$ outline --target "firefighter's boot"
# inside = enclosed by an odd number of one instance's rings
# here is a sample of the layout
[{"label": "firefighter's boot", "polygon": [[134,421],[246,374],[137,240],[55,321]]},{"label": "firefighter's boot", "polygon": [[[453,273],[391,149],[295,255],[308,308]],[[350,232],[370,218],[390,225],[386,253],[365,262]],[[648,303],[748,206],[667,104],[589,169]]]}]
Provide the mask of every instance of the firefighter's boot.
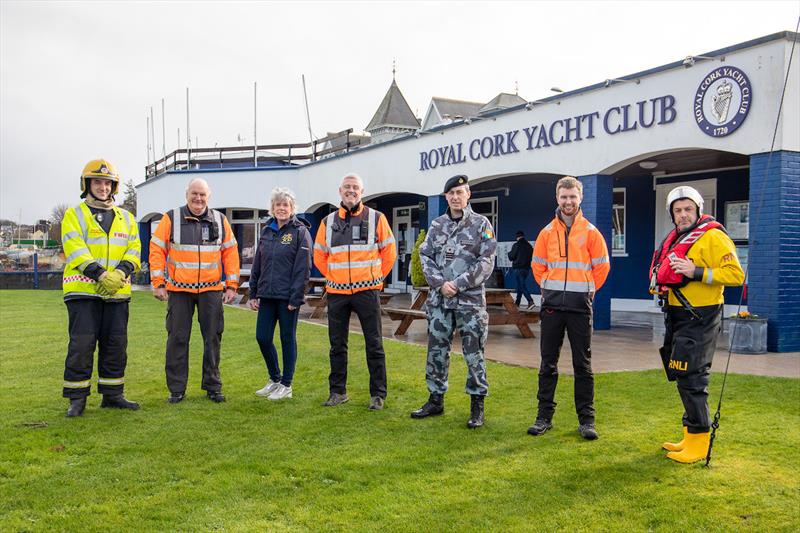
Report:
[{"label": "firefighter's boot", "polygon": [[115,408],[135,410],[139,410],[140,408],[139,404],[135,402],[126,399],[123,394],[113,395],[104,394],[100,407],[103,408]]},{"label": "firefighter's boot", "polygon": [[669,442],[665,442],[662,444],[662,448],[670,452],[676,452],[684,450],[686,440],[686,436],[688,432],[687,427],[683,425],[683,439],[680,441],[675,443]]},{"label": "firefighter's boot", "polygon": [[66,413],[66,417],[75,417],[82,416],[85,409],[86,403],[86,396],[81,398],[74,398],[70,400],[70,405]]},{"label": "firefighter's boot", "polygon": [[687,433],[683,450],[668,453],[667,457],[672,460],[683,463],[693,463],[704,459],[707,457],[710,441],[710,432],[702,433]]}]

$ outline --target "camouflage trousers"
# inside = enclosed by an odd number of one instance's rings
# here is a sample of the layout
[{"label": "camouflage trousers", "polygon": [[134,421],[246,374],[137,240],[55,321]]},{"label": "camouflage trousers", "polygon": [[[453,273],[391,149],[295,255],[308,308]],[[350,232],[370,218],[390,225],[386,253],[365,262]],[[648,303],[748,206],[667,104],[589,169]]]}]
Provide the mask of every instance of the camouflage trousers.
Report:
[{"label": "camouflage trousers", "polygon": [[451,346],[454,333],[457,329],[461,337],[463,356],[468,369],[465,392],[471,395],[488,395],[488,389],[484,352],[484,348],[488,332],[488,313],[484,307],[453,309],[448,309],[438,306],[428,306],[427,312],[428,326],[428,350],[426,372],[426,380],[429,391],[433,394],[444,394],[448,388],[448,378]]}]

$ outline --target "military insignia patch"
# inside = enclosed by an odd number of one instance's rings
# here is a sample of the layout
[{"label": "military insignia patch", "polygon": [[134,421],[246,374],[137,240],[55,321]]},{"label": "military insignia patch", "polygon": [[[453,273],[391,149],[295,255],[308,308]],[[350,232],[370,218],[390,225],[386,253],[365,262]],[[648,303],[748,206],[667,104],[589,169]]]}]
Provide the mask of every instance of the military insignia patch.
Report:
[{"label": "military insignia patch", "polygon": [[494,238],[494,234],[493,234],[492,230],[487,228],[483,233],[482,235],[484,239],[490,239]]},{"label": "military insignia patch", "polygon": [[291,234],[286,234],[282,236],[281,240],[281,244],[287,245],[292,243],[293,238]]}]

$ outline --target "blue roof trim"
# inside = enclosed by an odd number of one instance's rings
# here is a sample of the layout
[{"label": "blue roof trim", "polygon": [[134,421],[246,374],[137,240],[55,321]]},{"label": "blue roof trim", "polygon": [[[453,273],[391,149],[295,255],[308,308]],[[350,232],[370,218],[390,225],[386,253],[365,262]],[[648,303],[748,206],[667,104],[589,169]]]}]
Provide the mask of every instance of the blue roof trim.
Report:
[{"label": "blue roof trim", "polygon": [[[339,154],[303,165],[284,167],[211,169],[201,169],[170,171],[150,179],[136,186],[137,189],[170,174],[208,173],[213,172],[232,172],[290,170],[295,170],[349,156],[356,153],[381,147],[415,138],[416,134],[409,134],[381,143],[367,146],[345,153]],[[778,40],[800,40],[800,34],[790,31],[782,31],[716,50],[694,55],[713,57],[723,56],[739,50],[750,48]],[[605,80],[599,83],[535,100],[536,105],[557,101],[563,98],[585,93],[606,87]],[[672,69],[683,68],[683,58],[681,60],[616,78],[620,80],[632,80]],[[500,115],[525,109],[528,103],[524,103],[516,106],[491,112],[481,117],[470,119],[475,122],[496,118]],[[463,120],[458,122],[437,126],[431,129],[420,132],[421,136],[425,136],[443,132],[448,129],[470,125]]]}]

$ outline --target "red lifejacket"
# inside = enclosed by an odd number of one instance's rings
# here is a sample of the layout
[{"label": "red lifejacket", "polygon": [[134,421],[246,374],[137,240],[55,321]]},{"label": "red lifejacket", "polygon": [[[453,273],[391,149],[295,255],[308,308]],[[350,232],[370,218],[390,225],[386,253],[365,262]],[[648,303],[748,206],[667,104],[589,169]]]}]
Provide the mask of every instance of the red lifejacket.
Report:
[{"label": "red lifejacket", "polygon": [[654,294],[663,294],[670,288],[680,288],[692,281],[682,274],[678,274],[671,268],[669,258],[674,257],[685,259],[692,245],[710,229],[718,228],[725,232],[725,228],[710,215],[702,215],[692,227],[679,232],[676,227],[671,231],[654,252],[650,268],[651,275],[650,292]]}]

